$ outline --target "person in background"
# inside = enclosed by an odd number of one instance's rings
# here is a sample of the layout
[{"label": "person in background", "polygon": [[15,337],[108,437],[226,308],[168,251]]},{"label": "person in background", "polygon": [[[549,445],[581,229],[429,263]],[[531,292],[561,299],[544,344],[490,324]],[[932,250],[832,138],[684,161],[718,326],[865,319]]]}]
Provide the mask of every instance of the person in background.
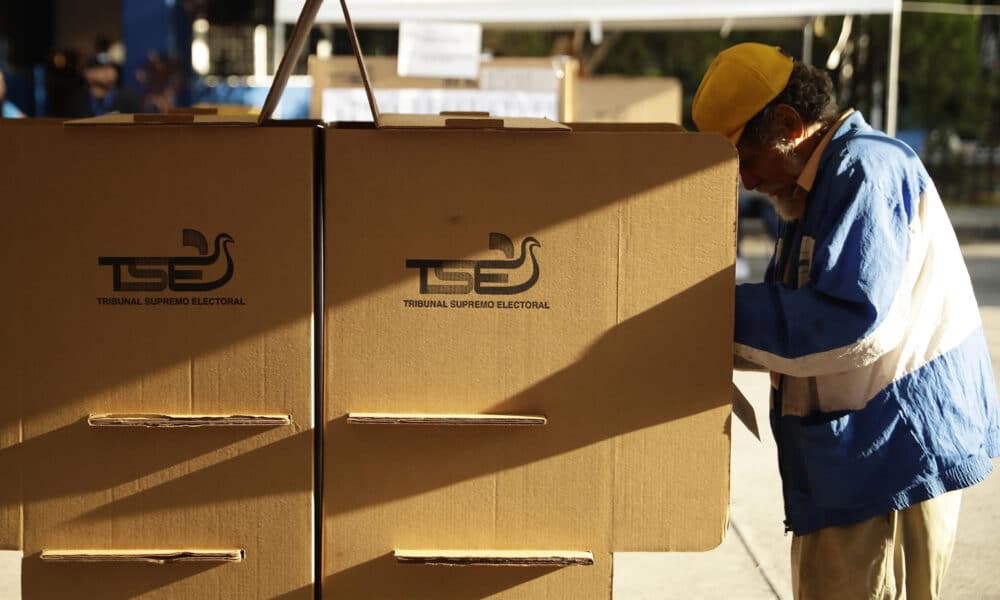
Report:
[{"label": "person in background", "polygon": [[791,543],[792,585],[796,599],[938,599],[955,540],[962,490],[987,478],[1000,451],[1000,414],[994,375],[972,284],[953,229],[929,174],[912,149],[868,125],[858,111],[838,109],[829,75],[766,45],[746,42],[722,51],[711,64],[695,95],[691,116],[701,131],[723,134],[736,146],[743,185],[768,195],[782,219],[778,241],[763,282],[736,286],[735,358],[770,369],[772,386],[771,423],[777,444],[787,529],[795,533]]},{"label": "person in background", "polygon": [[4,72],[0,69],[0,112],[0,118],[22,118],[25,116],[19,108],[7,99],[7,90]]},{"label": "person in background", "polygon": [[119,71],[106,53],[98,53],[85,64],[83,71],[84,85],[70,98],[68,108],[71,117],[83,118],[99,116],[111,113],[134,113],[141,112],[142,105],[139,99],[119,85]]},{"label": "person in background", "polygon": [[145,92],[144,102],[144,111],[159,113],[166,113],[176,105],[178,92],[182,83],[182,77],[176,67],[176,61],[165,58],[156,49],[149,49],[146,60],[137,70],[136,77]]}]

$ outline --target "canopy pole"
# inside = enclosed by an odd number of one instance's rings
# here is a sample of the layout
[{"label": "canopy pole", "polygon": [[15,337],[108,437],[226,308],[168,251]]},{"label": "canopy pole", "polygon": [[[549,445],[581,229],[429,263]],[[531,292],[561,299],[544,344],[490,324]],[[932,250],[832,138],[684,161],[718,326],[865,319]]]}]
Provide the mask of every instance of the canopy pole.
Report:
[{"label": "canopy pole", "polygon": [[895,137],[897,129],[898,85],[898,78],[901,30],[902,0],[894,0],[891,18],[891,29],[886,106],[886,134]]},{"label": "canopy pole", "polygon": [[803,29],[803,41],[802,62],[807,65],[812,65],[813,59],[814,24],[814,21],[811,17],[807,22]]}]

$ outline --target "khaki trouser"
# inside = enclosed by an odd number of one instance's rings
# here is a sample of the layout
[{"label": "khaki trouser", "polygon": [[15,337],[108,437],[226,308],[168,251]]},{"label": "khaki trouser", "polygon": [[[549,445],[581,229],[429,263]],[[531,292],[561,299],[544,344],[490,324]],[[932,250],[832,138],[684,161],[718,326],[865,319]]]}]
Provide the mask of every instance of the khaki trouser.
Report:
[{"label": "khaki trouser", "polygon": [[953,550],[961,499],[961,491],[954,491],[902,510],[895,511],[849,526],[827,528],[808,535],[793,537],[791,552],[793,589],[796,600],[935,600],[940,598],[943,578]]}]

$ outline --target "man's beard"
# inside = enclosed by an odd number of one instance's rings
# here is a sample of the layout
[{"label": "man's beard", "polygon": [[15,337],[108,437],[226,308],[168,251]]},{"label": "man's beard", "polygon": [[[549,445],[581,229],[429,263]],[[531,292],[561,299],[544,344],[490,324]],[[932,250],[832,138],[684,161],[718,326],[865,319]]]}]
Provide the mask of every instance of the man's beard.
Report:
[{"label": "man's beard", "polygon": [[[765,194],[781,218],[786,221],[792,221],[800,219],[804,215],[806,194],[804,190],[800,191],[797,183],[758,186],[756,190]],[[793,173],[801,173],[805,164],[805,160],[795,154],[793,145],[776,142],[775,147],[781,155],[786,171]]]},{"label": "man's beard", "polygon": [[775,209],[782,220],[789,221],[798,220],[804,214],[805,204],[805,194],[796,194],[796,188],[786,188],[779,190],[775,190],[772,192],[758,188],[758,190],[765,194],[772,205]]}]

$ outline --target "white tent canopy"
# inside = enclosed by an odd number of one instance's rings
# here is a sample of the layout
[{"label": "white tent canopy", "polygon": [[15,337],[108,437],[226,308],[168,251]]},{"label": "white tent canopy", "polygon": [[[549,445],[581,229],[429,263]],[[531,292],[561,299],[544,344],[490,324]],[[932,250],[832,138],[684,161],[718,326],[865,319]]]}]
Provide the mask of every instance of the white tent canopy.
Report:
[{"label": "white tent canopy", "polygon": [[[631,28],[654,29],[684,27],[685,22],[701,23],[751,19],[763,22],[776,19],[802,21],[809,16],[828,15],[892,13],[894,0],[763,0],[756,2],[741,0],[706,0],[698,3],[687,0],[350,0],[348,4],[353,21],[360,26],[393,26],[405,20],[478,22],[487,27],[526,27],[551,29],[569,26],[587,26],[595,21],[610,29],[626,27]],[[275,20],[280,23],[296,22],[305,0],[275,0]],[[343,23],[340,5],[336,0],[327,0],[320,10],[317,22]]]},{"label": "white tent canopy", "polygon": [[[805,28],[811,17],[826,15],[892,14],[892,25],[886,105],[886,132],[895,135],[901,0],[711,0],[696,2],[689,0],[347,0],[353,22],[361,27],[395,27],[402,21],[448,21],[480,23],[485,27],[552,29],[587,27],[594,29],[666,30],[671,29],[707,30]],[[275,25],[295,23],[306,0],[275,0]],[[317,23],[344,24],[340,1],[327,0],[319,10]],[[284,50],[283,26],[276,28],[276,51]]]}]

